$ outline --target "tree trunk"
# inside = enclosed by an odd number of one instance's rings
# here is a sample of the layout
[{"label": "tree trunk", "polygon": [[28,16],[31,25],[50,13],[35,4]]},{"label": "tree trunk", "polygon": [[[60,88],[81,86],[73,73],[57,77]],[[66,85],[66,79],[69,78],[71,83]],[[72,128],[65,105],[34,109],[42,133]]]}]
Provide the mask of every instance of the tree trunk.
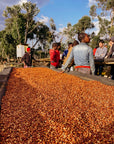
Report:
[{"label": "tree trunk", "polygon": [[32,33],[38,26],[39,24],[39,21],[34,28],[30,31],[29,30],[28,34]]},{"label": "tree trunk", "polygon": [[10,62],[9,56],[6,54],[7,62]]},{"label": "tree trunk", "polygon": [[33,49],[39,41],[39,38],[32,47]]},{"label": "tree trunk", "polygon": [[27,21],[25,33],[25,39],[24,44],[28,43],[27,42],[27,38],[28,30],[28,21]]},{"label": "tree trunk", "polygon": [[114,24],[114,8],[111,12],[110,16],[111,18],[111,28]]},{"label": "tree trunk", "polygon": [[2,59],[4,56],[4,47],[2,50]]},{"label": "tree trunk", "polygon": [[18,37],[19,43],[21,43],[20,35],[18,25],[16,21],[16,25]]}]

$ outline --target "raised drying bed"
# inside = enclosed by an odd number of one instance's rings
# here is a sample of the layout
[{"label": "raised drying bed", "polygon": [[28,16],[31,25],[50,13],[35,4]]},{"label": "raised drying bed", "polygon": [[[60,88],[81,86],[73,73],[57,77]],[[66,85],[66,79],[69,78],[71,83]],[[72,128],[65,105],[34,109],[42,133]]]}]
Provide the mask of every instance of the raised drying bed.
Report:
[{"label": "raised drying bed", "polygon": [[12,69],[11,67],[7,68],[4,68],[3,71],[0,72],[0,110],[1,108],[1,102],[2,98],[5,94],[6,86],[10,73]]}]

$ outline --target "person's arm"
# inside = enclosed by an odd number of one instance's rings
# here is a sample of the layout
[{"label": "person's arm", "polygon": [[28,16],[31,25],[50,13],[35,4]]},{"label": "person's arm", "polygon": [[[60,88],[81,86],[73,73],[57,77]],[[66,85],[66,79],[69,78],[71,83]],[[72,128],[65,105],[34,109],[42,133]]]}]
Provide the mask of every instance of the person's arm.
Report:
[{"label": "person's arm", "polygon": [[72,50],[69,57],[66,62],[65,65],[62,66],[62,67],[64,73],[66,69],[72,60],[74,56],[73,49]]},{"label": "person's arm", "polygon": [[112,47],[110,47],[109,51],[105,58],[109,58],[111,56],[112,52]]},{"label": "person's arm", "polygon": [[37,61],[32,54],[31,59],[33,60],[37,62]]},{"label": "person's arm", "polygon": [[93,75],[94,75],[95,69],[94,60],[93,56],[93,52],[91,48],[89,50],[89,61],[92,74]]},{"label": "person's arm", "polygon": [[63,60],[66,54],[65,53],[65,49],[62,56],[62,58]]},{"label": "person's arm", "polygon": [[98,47],[95,53],[95,58],[101,57],[100,56],[99,50]]},{"label": "person's arm", "polygon": [[105,48],[103,52],[100,56],[102,58],[104,58],[106,56],[107,52],[107,48]]}]

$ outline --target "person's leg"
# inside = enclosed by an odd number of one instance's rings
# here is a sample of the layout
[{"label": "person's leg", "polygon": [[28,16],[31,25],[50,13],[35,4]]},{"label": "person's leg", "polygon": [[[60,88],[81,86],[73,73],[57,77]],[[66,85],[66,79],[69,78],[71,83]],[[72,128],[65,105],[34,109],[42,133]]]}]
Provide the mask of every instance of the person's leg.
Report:
[{"label": "person's leg", "polygon": [[99,66],[97,63],[95,66],[95,75],[97,75]]},{"label": "person's leg", "polygon": [[111,65],[111,76],[112,74],[111,79],[114,80],[114,65]]},{"label": "person's leg", "polygon": [[100,65],[99,68],[99,75],[102,75],[103,67],[103,65]]}]

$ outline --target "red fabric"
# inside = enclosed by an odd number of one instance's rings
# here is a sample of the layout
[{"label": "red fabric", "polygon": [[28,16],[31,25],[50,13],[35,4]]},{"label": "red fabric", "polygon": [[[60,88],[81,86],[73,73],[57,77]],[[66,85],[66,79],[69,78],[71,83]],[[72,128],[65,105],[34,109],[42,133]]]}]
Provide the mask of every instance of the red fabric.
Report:
[{"label": "red fabric", "polygon": [[56,50],[57,56],[57,66],[59,66],[60,56],[60,51],[58,50]]},{"label": "red fabric", "polygon": [[58,65],[57,54],[56,50],[50,49],[49,53],[50,55],[50,59],[51,65],[55,66],[56,68]]},{"label": "red fabric", "polygon": [[28,46],[27,51],[27,52],[31,50],[30,49]]},{"label": "red fabric", "polygon": [[75,70],[77,68],[90,68],[90,66],[75,66]]},{"label": "red fabric", "polygon": [[94,48],[93,51],[93,52],[94,57],[97,49],[98,48]]}]

